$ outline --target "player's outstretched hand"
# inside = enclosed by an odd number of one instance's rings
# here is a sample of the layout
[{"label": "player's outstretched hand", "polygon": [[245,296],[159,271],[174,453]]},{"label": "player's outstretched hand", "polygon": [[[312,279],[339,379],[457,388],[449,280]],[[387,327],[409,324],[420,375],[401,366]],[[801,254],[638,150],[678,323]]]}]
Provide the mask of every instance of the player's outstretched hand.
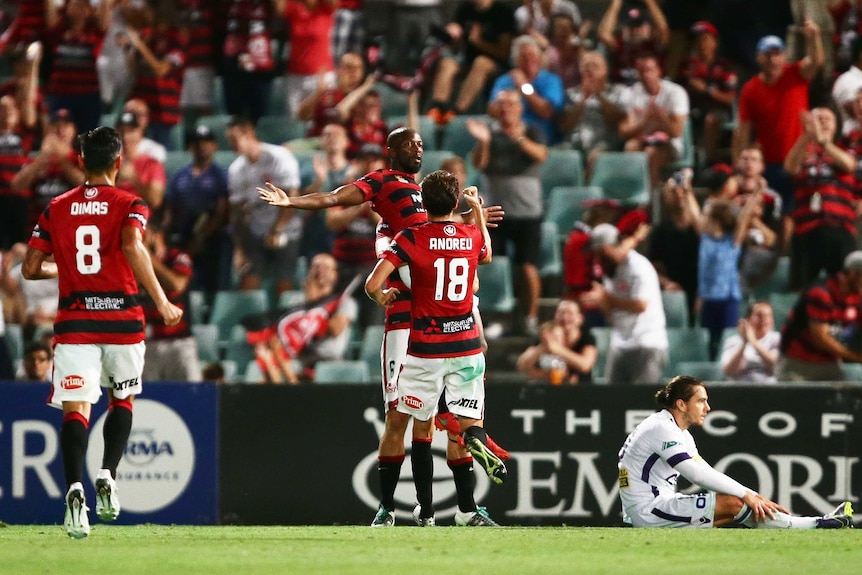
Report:
[{"label": "player's outstretched hand", "polygon": [[498,222],[502,221],[505,213],[502,207],[498,205],[493,206],[484,207],[484,213],[486,225],[489,228],[494,228],[498,226]]},{"label": "player's outstretched hand", "polygon": [[261,199],[274,206],[285,207],[291,207],[290,199],[288,195],[285,191],[269,182],[265,183],[266,188],[258,187],[256,188]]},{"label": "player's outstretched hand", "polygon": [[182,318],[183,314],[183,310],[179,307],[167,301],[164,305],[159,307],[159,312],[162,316],[166,325],[171,326],[178,324]]}]

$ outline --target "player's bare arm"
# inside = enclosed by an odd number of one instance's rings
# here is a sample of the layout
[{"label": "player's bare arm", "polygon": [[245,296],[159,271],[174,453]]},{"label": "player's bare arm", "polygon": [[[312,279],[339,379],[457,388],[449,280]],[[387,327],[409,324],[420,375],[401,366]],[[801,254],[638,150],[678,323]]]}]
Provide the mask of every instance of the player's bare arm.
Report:
[{"label": "player's bare arm", "polygon": [[22,265],[22,274],[24,278],[29,280],[50,279],[58,277],[58,271],[55,263],[46,261],[48,254],[34,248],[28,246]]},{"label": "player's bare arm", "polygon": [[401,292],[396,288],[383,288],[387,279],[395,270],[395,266],[390,262],[381,258],[378,261],[374,269],[368,277],[365,284],[365,291],[369,298],[385,308],[393,303],[396,296]]},{"label": "player's bare arm", "polygon": [[343,206],[358,205],[365,201],[364,195],[358,186],[351,184],[347,184],[329,192],[318,192],[301,196],[292,197],[284,190],[269,182],[265,182],[265,187],[256,187],[260,198],[271,205],[279,207],[289,207],[307,210],[317,210],[339,205]]},{"label": "player's bare arm", "polygon": [[133,226],[125,226],[122,231],[122,246],[123,252],[133,271],[136,278],[153,300],[166,325],[176,325],[181,319],[184,311],[169,301],[154,271],[150,254],[143,241],[140,229]]}]

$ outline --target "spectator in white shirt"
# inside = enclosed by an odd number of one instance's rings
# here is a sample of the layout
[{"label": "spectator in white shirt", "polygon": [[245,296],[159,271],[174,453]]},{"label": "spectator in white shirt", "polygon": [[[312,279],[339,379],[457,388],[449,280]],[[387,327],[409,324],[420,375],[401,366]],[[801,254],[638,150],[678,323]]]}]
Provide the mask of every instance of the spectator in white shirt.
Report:
[{"label": "spectator in white shirt", "polygon": [[832,87],[832,97],[839,112],[842,124],[842,134],[846,135],[859,126],[853,115],[853,103],[862,86],[862,35],[853,41],[852,48],[852,64],[849,69],[838,77]]},{"label": "spectator in white shirt", "polygon": [[624,149],[628,151],[643,151],[647,153],[652,184],[655,186],[661,182],[661,168],[683,154],[683,130],[688,118],[690,107],[688,94],[682,86],[662,78],[662,70],[655,55],[642,55],[637,58],[636,63],[638,82],[631,87],[624,101],[627,116],[620,122],[619,132],[625,142]]},{"label": "spectator in white shirt", "polygon": [[751,305],[745,318],[740,319],[738,323],[738,333],[731,336],[725,341],[719,362],[728,380],[758,383],[775,383],[774,366],[778,359],[781,335],[775,329],[773,309],[767,301],[758,301]]},{"label": "spectator in white shirt", "polygon": [[623,385],[639,383],[656,383],[660,381],[668,359],[668,344],[666,321],[657,272],[649,260],[635,250],[618,250],[613,248],[620,243],[619,231],[613,224],[599,224],[590,231],[590,245],[601,264],[604,275],[604,285],[595,283],[593,288],[579,297],[581,305],[601,307],[612,329],[605,374],[608,385]]}]

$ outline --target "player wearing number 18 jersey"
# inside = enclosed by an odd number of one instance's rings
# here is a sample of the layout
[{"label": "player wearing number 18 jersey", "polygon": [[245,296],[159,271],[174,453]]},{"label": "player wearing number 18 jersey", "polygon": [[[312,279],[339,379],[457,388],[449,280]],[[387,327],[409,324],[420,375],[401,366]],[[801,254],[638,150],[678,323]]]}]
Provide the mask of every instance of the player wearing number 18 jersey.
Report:
[{"label": "player wearing number 18 jersey", "polygon": [[[121,161],[121,139],[115,130],[101,127],[81,136],[81,162],[86,178],[85,183],[53,199],[42,214],[30,240],[22,271],[27,279],[59,278],[60,298],[55,327],[55,347],[51,405],[62,408],[64,413],[60,439],[67,485],[65,527],[69,537],[82,538],[89,534],[89,522],[82,483],[83,463],[88,441],[88,429],[91,406],[101,397],[101,387],[108,387],[110,396],[109,410],[104,425],[104,451],[102,467],[96,478],[97,514],[105,521],[115,520],[120,510],[114,478],[131,430],[133,397],[140,393],[144,351],[144,313],[138,301],[138,281],[147,290],[168,326],[178,323],[183,311],[169,302],[154,273],[149,254],[142,241],[149,210],[141,198],[113,187]],[[53,254],[54,262],[46,261]]]},{"label": "player wearing number 18 jersey", "polygon": [[[413,417],[414,438],[430,432],[439,397],[444,390],[452,413],[457,415],[467,445],[475,456],[492,458],[483,462],[492,479],[500,483],[505,475],[505,465],[487,449],[487,439],[481,425],[484,409],[484,379],[485,363],[478,330],[472,311],[477,264],[491,261],[490,242],[476,188],[472,187],[464,191],[464,196],[472,209],[476,226],[453,222],[459,194],[457,178],[448,172],[435,171],[422,181],[423,200],[430,221],[399,232],[366,281],[366,291],[373,300],[384,306],[390,305],[399,294],[396,288],[384,288],[387,279],[397,268],[407,269],[412,296],[411,327],[407,357],[397,379],[398,398],[397,411]],[[420,525],[433,525],[434,508],[431,487],[433,469],[430,449],[420,449],[414,444],[412,462],[419,508],[413,513]]]}]

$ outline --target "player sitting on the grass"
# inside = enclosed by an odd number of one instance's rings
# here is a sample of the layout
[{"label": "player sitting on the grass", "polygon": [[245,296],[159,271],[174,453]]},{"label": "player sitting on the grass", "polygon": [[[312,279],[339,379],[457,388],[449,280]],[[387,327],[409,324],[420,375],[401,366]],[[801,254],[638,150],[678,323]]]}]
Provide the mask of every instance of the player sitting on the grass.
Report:
[{"label": "player sitting on the grass", "polygon": [[488,449],[486,434],[480,423],[484,407],[484,362],[477,325],[473,316],[473,291],[477,265],[491,261],[490,241],[476,187],[467,188],[463,193],[473,212],[475,226],[453,222],[459,194],[457,177],[438,169],[422,181],[422,195],[429,222],[408,228],[397,234],[388,251],[383,254],[366,282],[366,291],[370,298],[384,306],[391,305],[399,293],[397,288],[384,288],[388,277],[400,267],[406,266],[409,272],[409,287],[413,297],[407,358],[398,376],[398,411],[413,417],[413,439],[427,437],[425,442],[414,441],[411,459],[419,506],[413,512],[418,524],[428,527],[435,524],[432,489],[433,467],[430,445],[433,420],[438,400],[445,389],[450,409],[458,418],[466,447],[485,469],[493,482],[501,483],[506,475],[505,463]]},{"label": "player sitting on the grass", "polygon": [[[853,510],[850,501],[841,503],[835,510],[823,516],[795,516],[779,504],[769,500],[713,468],[700,457],[689,427],[703,425],[706,414],[710,411],[706,389],[702,382],[693,377],[681,375],[673,378],[655,396],[660,410],[640,423],[628,437],[619,453],[619,490],[623,511],[623,520],[637,527],[719,527],[735,523],[750,528],[773,528],[814,529],[853,528]],[[691,494],[676,493],[677,480],[680,475],[708,492]]]}]

